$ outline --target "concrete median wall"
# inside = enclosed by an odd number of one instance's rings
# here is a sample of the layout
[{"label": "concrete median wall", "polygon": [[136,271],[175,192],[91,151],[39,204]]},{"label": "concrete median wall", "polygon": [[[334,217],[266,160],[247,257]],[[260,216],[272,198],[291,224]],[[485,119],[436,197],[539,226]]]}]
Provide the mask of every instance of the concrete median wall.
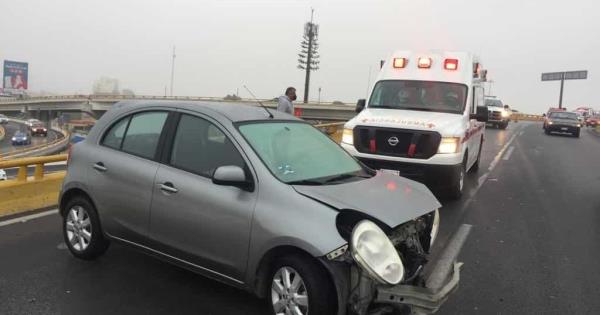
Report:
[{"label": "concrete median wall", "polygon": [[66,172],[58,172],[45,175],[44,178],[37,180],[30,178],[26,181],[8,180],[10,181],[0,181],[0,217],[21,212],[36,209],[40,209],[58,204],[58,195]]}]

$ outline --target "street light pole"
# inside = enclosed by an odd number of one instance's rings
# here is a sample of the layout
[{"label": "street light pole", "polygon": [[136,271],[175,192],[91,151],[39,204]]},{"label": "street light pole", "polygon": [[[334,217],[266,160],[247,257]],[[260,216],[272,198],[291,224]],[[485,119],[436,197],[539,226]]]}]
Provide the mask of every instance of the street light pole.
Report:
[{"label": "street light pole", "polygon": [[175,51],[175,46],[173,46],[172,62],[171,69],[171,74],[170,91],[170,96],[173,96],[173,92],[174,76],[175,58],[176,58]]}]

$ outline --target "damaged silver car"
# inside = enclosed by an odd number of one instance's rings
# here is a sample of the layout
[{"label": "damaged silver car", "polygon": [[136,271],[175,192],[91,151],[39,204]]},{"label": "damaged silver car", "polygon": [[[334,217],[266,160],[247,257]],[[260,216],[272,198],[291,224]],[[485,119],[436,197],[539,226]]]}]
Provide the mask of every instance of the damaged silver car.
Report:
[{"label": "damaged silver car", "polygon": [[72,147],[66,177],[59,197],[65,242],[74,257],[90,260],[102,255],[113,241],[122,243],[211,278],[252,292],[270,301],[272,314],[357,314],[434,313],[458,285],[460,264],[454,262],[463,240],[451,240],[432,270],[426,270],[431,249],[439,229],[439,202],[424,185],[395,175],[377,172],[364,166],[317,129],[305,122],[288,115],[253,106],[198,102],[128,102],[117,104],[98,121],[86,139]]}]

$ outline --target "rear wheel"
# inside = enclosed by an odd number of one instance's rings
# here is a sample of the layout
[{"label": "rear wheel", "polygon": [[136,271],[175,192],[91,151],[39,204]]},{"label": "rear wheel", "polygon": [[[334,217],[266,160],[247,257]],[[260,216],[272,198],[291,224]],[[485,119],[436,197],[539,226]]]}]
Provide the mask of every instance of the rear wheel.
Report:
[{"label": "rear wheel", "polygon": [[277,315],[285,315],[289,314],[300,315],[326,315],[335,314],[337,307],[336,303],[337,299],[334,292],[333,286],[325,270],[310,258],[299,255],[292,255],[277,260],[272,270],[270,279],[271,283],[271,288],[270,292],[272,309],[272,314]]},{"label": "rear wheel", "polygon": [[88,199],[82,196],[76,196],[67,203],[63,217],[63,232],[64,240],[71,253],[78,258],[86,260],[92,260],[103,254],[108,248],[109,242],[104,236],[101,227],[99,218],[96,209]]}]

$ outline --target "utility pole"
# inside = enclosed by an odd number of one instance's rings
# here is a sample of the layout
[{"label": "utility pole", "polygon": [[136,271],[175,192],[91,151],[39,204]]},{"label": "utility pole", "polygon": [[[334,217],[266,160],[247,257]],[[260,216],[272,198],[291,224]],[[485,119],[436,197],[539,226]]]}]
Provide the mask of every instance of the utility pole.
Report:
[{"label": "utility pole", "polygon": [[313,23],[314,13],[314,9],[311,8],[311,21],[305,24],[303,40],[301,43],[301,50],[298,61],[299,63],[298,68],[306,71],[305,78],[304,103],[308,103],[310,82],[310,74],[311,70],[318,70],[319,59],[319,55],[317,54],[318,46],[317,42],[319,26]]},{"label": "utility pole", "polygon": [[173,94],[174,74],[175,62],[176,55],[175,52],[175,46],[173,46],[172,62],[171,69],[171,74],[170,91],[170,95],[172,98]]},{"label": "utility pole", "polygon": [[559,109],[562,109],[563,94],[564,84],[564,74],[561,79],[560,88],[559,105]]}]

